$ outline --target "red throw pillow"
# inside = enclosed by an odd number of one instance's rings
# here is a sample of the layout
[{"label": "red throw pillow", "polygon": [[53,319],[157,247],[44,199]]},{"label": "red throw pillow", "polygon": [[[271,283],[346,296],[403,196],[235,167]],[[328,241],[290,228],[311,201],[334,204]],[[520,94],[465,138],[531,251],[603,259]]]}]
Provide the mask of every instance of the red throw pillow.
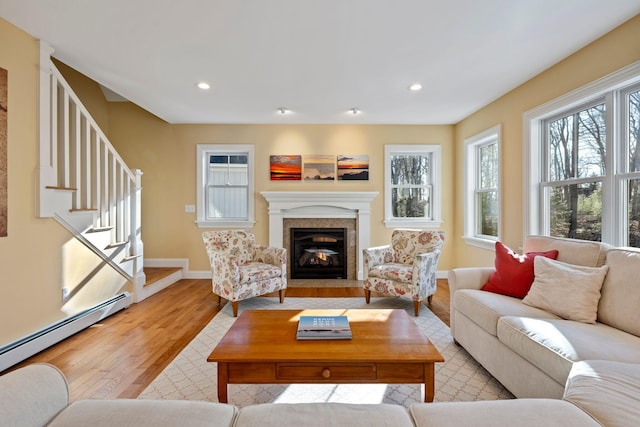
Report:
[{"label": "red throw pillow", "polygon": [[529,252],[524,255],[520,255],[507,247],[500,242],[496,242],[495,247],[496,258],[495,259],[495,272],[490,276],[489,280],[482,288],[482,290],[515,297],[522,299],[526,296],[534,279],[534,272],[533,261],[536,256],[542,256],[553,259],[557,259],[558,253],[557,249],[545,252]]}]

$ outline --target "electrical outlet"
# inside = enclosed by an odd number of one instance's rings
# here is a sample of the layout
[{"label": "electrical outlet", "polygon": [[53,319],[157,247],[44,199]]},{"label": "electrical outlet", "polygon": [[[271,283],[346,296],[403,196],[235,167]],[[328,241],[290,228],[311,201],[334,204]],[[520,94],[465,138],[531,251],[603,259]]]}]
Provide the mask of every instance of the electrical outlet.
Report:
[{"label": "electrical outlet", "polygon": [[187,213],[195,213],[195,205],[185,205],[184,208],[184,212]]}]

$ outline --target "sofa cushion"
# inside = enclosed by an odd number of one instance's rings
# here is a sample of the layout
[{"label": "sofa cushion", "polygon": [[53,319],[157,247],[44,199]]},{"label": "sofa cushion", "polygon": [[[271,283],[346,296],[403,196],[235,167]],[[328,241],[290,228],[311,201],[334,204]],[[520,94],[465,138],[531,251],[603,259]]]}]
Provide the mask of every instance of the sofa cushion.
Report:
[{"label": "sofa cushion", "polygon": [[353,427],[413,427],[413,423],[404,407],[398,405],[382,404],[373,405],[367,404],[319,403],[301,403],[297,404],[269,404],[253,405],[242,408],[234,427],[256,426],[267,427],[296,426],[313,427],[342,427],[346,426]]},{"label": "sofa cushion", "polygon": [[493,336],[497,336],[497,327],[498,319],[503,316],[517,316],[547,318],[559,318],[558,316],[540,309],[522,304],[521,299],[479,290],[467,289],[460,289],[453,294],[453,302],[455,310],[463,314]]},{"label": "sofa cushion", "polygon": [[595,323],[597,315],[598,303],[601,295],[600,290],[609,267],[605,265],[600,267],[592,267],[573,265],[541,257],[537,257],[534,262],[535,279],[528,294],[523,298],[522,303],[549,311],[566,319],[589,323]]},{"label": "sofa cushion", "polygon": [[542,252],[554,249],[560,251],[556,260],[571,264],[597,267],[596,266],[604,265],[607,253],[611,246],[603,243],[590,241],[544,236],[529,236],[525,239],[524,246],[524,252]]},{"label": "sofa cushion", "polygon": [[140,427],[149,426],[158,427],[165,426],[198,427],[202,426],[215,427],[232,426],[239,410],[233,405],[194,401],[127,399],[118,399],[116,400],[82,400],[72,403],[51,422],[47,427],[87,427],[109,427],[113,426],[124,427]]},{"label": "sofa cushion", "polygon": [[570,373],[563,398],[585,411],[604,425],[608,427],[617,427],[637,425],[640,418],[640,364],[625,363],[600,360],[591,360],[575,363]]},{"label": "sofa cushion", "polygon": [[497,335],[500,341],[518,354],[561,384],[565,383],[574,362],[582,360],[595,359],[603,359],[626,362],[632,362],[640,360],[640,338],[601,323],[589,324],[561,319],[539,319],[507,316],[501,318],[498,322]]},{"label": "sofa cushion", "polygon": [[598,309],[598,321],[638,336],[640,336],[640,256],[640,250],[628,248],[616,248],[610,250],[607,255],[607,264],[610,268],[601,290],[601,297]]},{"label": "sofa cushion", "polygon": [[482,290],[502,294],[519,298],[523,298],[527,293],[534,279],[534,272],[533,261],[536,256],[542,256],[556,259],[558,255],[558,251],[554,250],[546,252],[531,252],[521,256],[500,242],[496,242],[495,247],[495,271],[490,277],[488,281],[482,288]]},{"label": "sofa cushion", "polygon": [[410,414],[414,421],[416,427],[466,427],[470,426],[479,427],[537,427],[541,426],[550,427],[596,427],[601,425],[584,412],[569,402],[551,399],[523,399],[468,402],[451,402],[414,404],[409,409]]}]

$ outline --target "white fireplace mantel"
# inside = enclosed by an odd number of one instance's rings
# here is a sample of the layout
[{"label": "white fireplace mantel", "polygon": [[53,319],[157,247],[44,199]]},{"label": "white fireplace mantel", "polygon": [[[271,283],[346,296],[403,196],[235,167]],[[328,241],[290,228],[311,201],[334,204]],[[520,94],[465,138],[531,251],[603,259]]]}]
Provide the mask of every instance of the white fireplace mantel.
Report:
[{"label": "white fireplace mantel", "polygon": [[269,204],[269,246],[283,247],[283,218],[356,218],[357,244],[357,274],[358,280],[363,280],[363,264],[362,249],[370,246],[370,224],[371,202],[377,196],[379,192],[310,192],[288,191],[266,191],[261,193]]}]

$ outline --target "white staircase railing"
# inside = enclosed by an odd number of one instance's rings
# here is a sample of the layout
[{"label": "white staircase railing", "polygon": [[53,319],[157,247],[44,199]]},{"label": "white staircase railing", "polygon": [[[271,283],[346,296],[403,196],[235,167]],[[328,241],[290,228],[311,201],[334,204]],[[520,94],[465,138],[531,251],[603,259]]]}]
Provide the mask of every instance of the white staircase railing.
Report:
[{"label": "white staircase railing", "polygon": [[[39,97],[40,155],[38,215],[42,217],[54,217],[81,241],[121,274],[134,283],[136,290],[144,284],[143,261],[143,249],[140,226],[141,190],[141,170],[130,170],[51,60],[52,49],[41,41],[40,52],[40,76]],[[105,248],[91,242],[91,233],[109,232],[109,243]]]}]

